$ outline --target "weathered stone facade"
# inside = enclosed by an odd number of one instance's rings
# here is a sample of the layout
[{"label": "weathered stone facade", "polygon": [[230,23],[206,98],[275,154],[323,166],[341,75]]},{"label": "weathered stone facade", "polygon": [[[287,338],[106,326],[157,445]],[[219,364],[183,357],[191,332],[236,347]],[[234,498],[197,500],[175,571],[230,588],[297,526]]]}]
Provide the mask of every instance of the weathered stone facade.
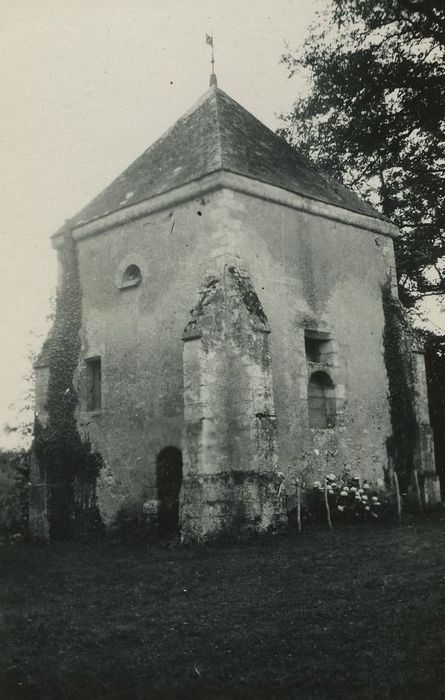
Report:
[{"label": "weathered stone facade", "polygon": [[[101,455],[104,463],[97,485],[98,504],[105,524],[111,524],[125,507],[157,514],[160,455],[167,447],[182,452],[181,525],[184,539],[199,538],[231,528],[264,529],[282,521],[281,472],[289,493],[301,473],[318,478],[327,472],[341,473],[347,468],[376,483],[388,469],[387,443],[392,431],[383,343],[384,319],[381,287],[389,282],[396,296],[393,242],[395,227],[338,185],[316,180],[312,166],[290,159],[286,166],[296,179],[278,168],[290,148],[237,105],[216,87],[144,156],[154,159],[160,176],[145,196],[132,181],[131,168],[69,224],[76,249],[82,295],[81,349],[74,383],[79,398],[76,415],[79,431]],[[422,474],[434,473],[421,354],[416,356],[418,420],[421,434],[416,461]],[[176,156],[171,139],[179,139],[191,121],[203,144],[199,154]],[[243,168],[231,161],[254,134],[259,151]],[[45,384],[48,372],[43,358],[36,370],[39,384],[37,412],[45,411]],[[92,404],[93,381],[100,382],[100,403]],[[63,230],[53,238],[56,249],[64,248]],[[427,500],[438,500],[437,490],[431,488]],[[284,149],[277,162],[272,148]],[[143,168],[136,162],[139,180]]]},{"label": "weathered stone facade", "polygon": [[275,413],[269,335],[270,329],[263,309],[246,272],[236,263],[225,264],[221,270],[207,276],[201,288],[198,303],[191,311],[192,318],[184,330],[184,416],[183,439],[184,473],[181,523],[183,539],[201,538],[210,534],[247,527],[262,531],[277,524],[284,515],[279,493],[280,479],[278,475],[277,423]]}]

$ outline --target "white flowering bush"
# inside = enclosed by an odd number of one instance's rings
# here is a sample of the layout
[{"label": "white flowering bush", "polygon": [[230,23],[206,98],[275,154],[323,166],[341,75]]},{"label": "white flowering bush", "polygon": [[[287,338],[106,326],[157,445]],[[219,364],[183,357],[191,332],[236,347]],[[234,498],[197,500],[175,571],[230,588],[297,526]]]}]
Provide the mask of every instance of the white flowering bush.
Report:
[{"label": "white flowering bush", "polygon": [[[378,492],[367,480],[361,480],[360,477],[347,475],[337,478],[335,474],[327,474],[326,479],[327,496],[332,521],[343,522],[374,520],[381,518],[383,514],[387,512],[389,503],[388,498],[382,492]],[[307,506],[314,516],[321,515],[325,517],[326,512],[325,497],[325,485],[320,481],[315,481],[307,493]]]}]

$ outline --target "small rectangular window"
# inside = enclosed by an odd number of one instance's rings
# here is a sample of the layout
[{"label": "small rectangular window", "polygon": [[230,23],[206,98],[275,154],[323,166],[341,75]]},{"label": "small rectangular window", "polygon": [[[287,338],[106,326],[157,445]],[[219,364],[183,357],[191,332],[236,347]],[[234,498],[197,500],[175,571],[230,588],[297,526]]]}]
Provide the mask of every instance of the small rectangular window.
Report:
[{"label": "small rectangular window", "polygon": [[333,348],[332,340],[327,333],[305,330],[305,352],[307,361],[317,363],[332,364]]},{"label": "small rectangular window", "polygon": [[87,384],[86,389],[86,406],[88,411],[93,411],[101,409],[102,405],[101,366],[101,357],[97,357],[86,360],[86,380]]}]

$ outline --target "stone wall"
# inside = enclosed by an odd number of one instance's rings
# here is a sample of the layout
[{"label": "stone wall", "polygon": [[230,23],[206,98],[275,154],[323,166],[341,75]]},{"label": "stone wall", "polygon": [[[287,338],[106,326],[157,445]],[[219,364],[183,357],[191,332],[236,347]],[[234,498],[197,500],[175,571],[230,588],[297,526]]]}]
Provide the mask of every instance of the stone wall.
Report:
[{"label": "stone wall", "polygon": [[201,288],[198,302],[191,312],[192,317],[184,332],[184,422],[183,441],[184,475],[182,498],[181,531],[184,540],[197,539],[220,532],[247,529],[261,531],[278,524],[285,516],[279,495],[280,479],[277,473],[277,425],[274,407],[269,340],[269,326],[264,311],[247,274],[238,264],[226,265],[206,278]]},{"label": "stone wall", "polygon": [[[106,523],[110,523],[124,507],[142,508],[142,503],[157,499],[156,457],[165,447],[181,448],[184,425],[183,333],[203,280],[211,267],[220,271],[234,260],[242,261],[271,327],[269,346],[274,389],[274,404],[278,428],[277,441],[278,467],[285,474],[288,493],[301,472],[317,479],[326,472],[352,470],[374,482],[382,478],[387,461],[386,442],[391,433],[382,338],[384,321],[380,286],[390,277],[395,288],[393,245],[391,238],[322,215],[324,203],[317,203],[320,216],[231,190],[219,190],[118,225],[94,235],[82,236],[82,229],[73,232],[77,240],[82,296],[81,359],[74,379],[81,400],[77,412],[78,427],[102,456],[105,464],[98,483],[99,508]],[[318,369],[305,354],[305,331],[326,333],[334,350],[322,365],[336,387],[336,427],[318,430],[308,427],[307,387],[312,372]],[[100,356],[102,364],[102,408],[89,412],[85,399],[85,360]],[[239,437],[239,452],[233,439],[233,463],[239,472],[259,460],[240,457],[250,453]],[[121,284],[123,271],[134,262],[142,272],[142,284],[126,287]],[[220,434],[228,431],[229,410],[218,426]],[[244,415],[246,406],[233,404],[233,416]]]},{"label": "stone wall", "polygon": [[[100,451],[106,464],[98,484],[98,496],[102,514],[106,522],[111,522],[122,508],[130,509],[157,497],[156,472],[156,458],[165,447],[181,448],[184,406],[183,401],[182,334],[201,282],[208,268],[213,248],[213,231],[222,215],[219,209],[220,197],[216,196],[212,205],[202,198],[130,223],[96,236],[80,240],[78,245],[83,294],[82,359],[99,356],[102,360],[102,408],[98,411],[87,411],[85,401],[81,401],[78,418],[82,430]],[[141,268],[142,284],[122,289],[119,276],[132,261]],[[86,380],[84,366],[80,363],[77,380],[80,396]]]},{"label": "stone wall", "polygon": [[[389,276],[394,279],[393,239],[341,223],[235,193],[228,197],[228,214],[233,226],[232,248],[241,255],[245,252],[248,270],[271,326],[271,348],[275,403],[279,434],[279,466],[287,476],[287,488],[291,491],[298,475],[304,473],[309,478],[319,479],[326,472],[340,473],[348,468],[373,482],[382,479],[387,460],[386,439],[392,432],[387,398],[388,384],[384,361],[382,337],[384,320],[380,288]],[[337,402],[337,419],[335,428],[309,429],[307,391],[310,375],[318,369],[325,370],[334,382]],[[305,330],[328,334],[335,351],[324,365],[316,367],[305,354]]]}]

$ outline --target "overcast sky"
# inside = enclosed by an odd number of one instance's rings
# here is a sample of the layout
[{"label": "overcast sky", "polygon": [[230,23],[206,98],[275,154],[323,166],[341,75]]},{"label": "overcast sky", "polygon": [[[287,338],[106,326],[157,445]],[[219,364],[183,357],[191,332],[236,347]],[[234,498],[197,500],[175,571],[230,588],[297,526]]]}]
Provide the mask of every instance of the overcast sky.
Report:
[{"label": "overcast sky", "polygon": [[323,0],[72,0],[0,0],[0,80],[2,99],[0,132],[1,222],[0,292],[2,340],[0,344],[0,446],[13,447],[19,442],[18,435],[1,433],[4,423],[14,424],[28,387],[24,379],[30,367],[28,358],[30,350],[38,351],[47,326],[48,301],[55,284],[55,255],[50,246],[49,236],[113,179],[186,111],[208,87],[210,68],[210,49],[205,43],[205,34],[213,31],[217,74],[220,86],[271,128],[277,128],[276,114],[288,109],[304,85],[304,80],[288,80],[284,66],[279,63],[285,40],[296,46],[303,41],[317,9],[325,4]]}]

